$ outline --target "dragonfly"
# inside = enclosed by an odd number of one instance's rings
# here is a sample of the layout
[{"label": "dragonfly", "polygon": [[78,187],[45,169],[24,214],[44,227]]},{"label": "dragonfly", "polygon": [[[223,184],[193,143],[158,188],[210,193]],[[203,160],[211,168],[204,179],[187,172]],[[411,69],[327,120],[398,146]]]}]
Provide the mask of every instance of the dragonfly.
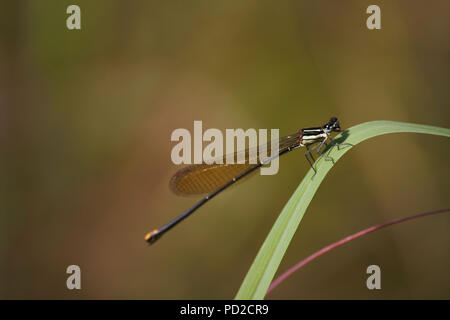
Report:
[{"label": "dragonfly", "polygon": [[[313,150],[319,157],[323,157],[334,162],[334,158],[321,152],[321,151],[328,146],[327,141],[333,146],[352,145],[348,143],[336,143],[331,136],[331,133],[341,131],[339,121],[336,117],[332,117],[329,121],[322,126],[317,127],[303,128],[294,134],[279,138],[278,151],[274,155],[266,159],[261,159],[253,164],[249,162],[252,153],[249,148],[234,153],[233,157],[237,158],[237,153],[244,152],[246,160],[244,164],[228,164],[224,161],[220,163],[208,164],[204,163],[191,165],[177,171],[172,177],[169,184],[171,191],[178,195],[189,195],[208,194],[193,206],[165,225],[146,234],[145,239],[148,244],[153,244],[163,235],[195,212],[199,208],[223,191],[247,177],[251,176],[259,168],[270,163],[275,158],[301,147],[306,147],[305,156],[309,164],[316,174],[314,166],[315,160],[313,156]],[[269,151],[272,143],[269,142],[264,148]]]}]

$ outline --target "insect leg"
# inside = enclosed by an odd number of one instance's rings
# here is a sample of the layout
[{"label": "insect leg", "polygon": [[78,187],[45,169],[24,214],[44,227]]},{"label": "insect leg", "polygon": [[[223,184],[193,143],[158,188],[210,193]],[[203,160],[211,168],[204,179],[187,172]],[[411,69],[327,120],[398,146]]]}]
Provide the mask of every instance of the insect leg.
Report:
[{"label": "insect leg", "polygon": [[[319,158],[322,157],[324,157],[326,159],[331,160],[334,165],[334,159],[330,156],[325,154],[325,152],[321,153],[320,150],[323,145],[328,146],[326,143],[327,138],[325,138],[321,143],[317,151],[318,155],[319,153]],[[327,136],[330,140],[330,144],[332,140],[333,141],[329,135],[327,133]]]},{"label": "insect leg", "polygon": [[317,144],[310,148],[309,149],[308,145],[305,145],[307,152],[305,152],[305,156],[309,163],[311,167],[314,171],[315,172],[314,176],[317,172],[315,168],[314,169],[314,164],[316,160],[313,156],[312,153],[312,151],[316,149],[318,146]]}]

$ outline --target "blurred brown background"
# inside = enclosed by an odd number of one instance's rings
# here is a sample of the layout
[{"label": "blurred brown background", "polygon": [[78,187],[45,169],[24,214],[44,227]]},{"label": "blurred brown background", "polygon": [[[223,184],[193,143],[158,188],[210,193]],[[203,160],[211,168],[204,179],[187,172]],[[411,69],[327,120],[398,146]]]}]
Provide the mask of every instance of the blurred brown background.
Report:
[{"label": "blurred brown background", "polygon": [[[2,148],[1,167],[0,298],[30,298],[221,299],[233,298],[274,221],[309,167],[300,150],[282,158],[279,175],[257,176],[214,199],[153,246],[147,247],[143,236],[193,205],[198,198],[179,198],[169,192],[168,181],[178,167],[170,162],[171,132],[177,128],[193,129],[193,120],[203,120],[204,128],[280,128],[280,135],[290,134],[303,127],[321,125],[331,116],[339,117],[344,128],[370,120],[393,120],[450,127],[449,54],[450,2],[372,1],[66,1],[0,1],[0,132]],[[360,144],[339,161],[320,188],[307,211],[281,265],[280,272],[329,243],[371,225],[415,213],[448,207],[450,179],[448,138],[410,134],[386,135]],[[268,298],[309,299],[450,298],[450,215],[443,214],[394,226],[348,244],[314,261],[277,288]],[[378,264],[382,272],[382,291],[370,291],[365,287],[367,265]],[[81,7],[82,31],[69,31],[66,27],[66,6],[76,3]],[[381,6],[382,30],[372,32],[366,28],[366,9],[371,3]],[[66,290],[66,266],[73,264],[81,266],[82,290]]]}]

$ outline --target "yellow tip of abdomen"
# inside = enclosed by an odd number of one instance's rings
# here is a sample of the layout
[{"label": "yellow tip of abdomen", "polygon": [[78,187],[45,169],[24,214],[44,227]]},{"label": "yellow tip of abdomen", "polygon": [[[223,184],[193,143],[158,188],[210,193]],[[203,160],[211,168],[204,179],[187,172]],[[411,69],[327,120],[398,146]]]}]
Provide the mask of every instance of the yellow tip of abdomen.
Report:
[{"label": "yellow tip of abdomen", "polygon": [[145,235],[145,240],[148,241],[152,235],[156,233],[158,230],[159,229],[156,229],[150,232]]}]

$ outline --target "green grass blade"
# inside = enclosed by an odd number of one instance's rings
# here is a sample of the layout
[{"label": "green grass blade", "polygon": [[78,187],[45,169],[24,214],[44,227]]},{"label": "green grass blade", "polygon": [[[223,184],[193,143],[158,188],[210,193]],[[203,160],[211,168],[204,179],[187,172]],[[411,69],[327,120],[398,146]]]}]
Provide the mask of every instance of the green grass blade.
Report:
[{"label": "green grass blade", "polygon": [[[259,251],[242,284],[235,298],[244,300],[251,299],[263,299],[292,238],[295,233],[304,214],[316,191],[328,172],[333,166],[332,161],[326,161],[323,157],[316,162],[317,173],[312,180],[314,173],[311,168],[301,183],[283,209]],[[376,136],[392,133],[406,133],[406,132],[438,135],[450,137],[450,129],[424,125],[389,121],[374,121],[357,125],[339,134],[335,139],[339,143],[345,142],[355,145],[363,141]],[[353,147],[346,146],[344,147],[331,147],[328,154],[333,157],[335,162],[339,160],[343,155]]]}]

